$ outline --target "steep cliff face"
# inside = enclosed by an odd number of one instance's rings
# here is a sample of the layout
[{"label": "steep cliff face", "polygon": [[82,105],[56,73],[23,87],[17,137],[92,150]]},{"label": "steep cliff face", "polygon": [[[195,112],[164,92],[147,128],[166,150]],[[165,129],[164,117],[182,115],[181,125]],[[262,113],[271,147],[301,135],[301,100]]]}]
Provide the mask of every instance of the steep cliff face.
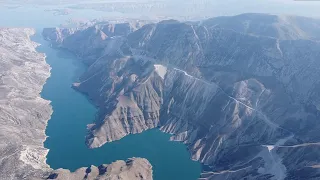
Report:
[{"label": "steep cliff face", "polygon": [[[188,146],[194,160],[198,160],[208,167],[201,177],[205,179],[310,179],[319,177],[318,165],[320,160],[317,152],[319,139],[318,107],[319,101],[317,94],[319,72],[317,71],[320,45],[315,39],[320,36],[314,30],[293,21],[285,25],[282,17],[259,14],[252,14],[233,17],[223,17],[202,22],[186,23],[170,20],[154,24],[148,24],[126,35],[109,37],[101,40],[102,42],[89,47],[103,47],[97,52],[87,51],[96,55],[97,59],[91,59],[92,56],[83,55],[82,59],[91,58],[89,69],[73,87],[88,95],[100,109],[95,124],[90,125],[86,143],[92,148],[99,147],[105,143],[120,139],[128,134],[139,133],[147,129],[158,127],[165,132],[173,134],[172,140],[182,141]],[[74,50],[65,42],[76,36],[72,35],[53,42],[61,42],[60,47],[68,49],[76,53],[84,47],[73,43]],[[250,28],[246,30],[242,28],[227,28],[231,25],[239,26],[235,23],[226,23],[223,19],[228,18],[238,22],[240,16],[242,23],[251,22]],[[86,45],[89,28],[78,32],[77,37],[82,37]],[[312,28],[317,28],[317,20],[305,18],[305,24],[313,24]],[[286,29],[288,24],[292,27],[301,27],[288,32]],[[300,17],[286,17],[287,19],[300,19]],[[252,29],[259,22],[259,28]],[[94,37],[97,33],[93,33],[90,37]],[[308,172],[307,178],[303,172]],[[267,26],[271,30],[265,31]]]},{"label": "steep cliff face", "polygon": [[[52,42],[54,46],[58,46],[64,47],[70,51],[74,52],[78,57],[86,57],[84,63],[90,64],[102,55],[102,52],[106,45],[105,40],[109,37],[125,36],[142,26],[144,22],[138,22],[126,23],[114,24],[106,22],[99,22],[94,25],[90,27],[90,23],[74,28],[44,28],[43,33],[44,37]],[[77,44],[77,46],[74,45]]]}]

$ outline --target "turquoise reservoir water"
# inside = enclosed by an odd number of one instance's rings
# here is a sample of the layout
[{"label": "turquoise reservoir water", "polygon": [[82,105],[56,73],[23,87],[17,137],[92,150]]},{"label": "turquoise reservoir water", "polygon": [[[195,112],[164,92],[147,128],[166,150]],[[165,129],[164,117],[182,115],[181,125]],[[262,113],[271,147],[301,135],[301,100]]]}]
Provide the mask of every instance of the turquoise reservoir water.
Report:
[{"label": "turquoise reservoir water", "polygon": [[131,157],[140,157],[147,158],[153,166],[155,180],[196,180],[200,173],[200,164],[191,160],[185,145],[178,142],[169,142],[170,135],[163,133],[158,130],[152,130],[139,134],[127,136],[121,140],[110,143],[96,149],[88,149],[84,143],[86,131],[86,125],[93,122],[96,111],[95,107],[81,94],[71,88],[71,84],[84,72],[86,67],[70,53],[60,50],[56,50],[49,47],[48,43],[43,40],[39,36],[34,38],[43,45],[38,48],[38,51],[46,53],[47,57],[46,60],[52,66],[51,76],[47,81],[41,94],[43,98],[51,100],[54,111],[45,133],[49,136],[45,143],[45,147],[50,149],[47,158],[47,163],[54,169],[61,168],[65,168],[73,171],[80,167],[85,167],[91,165],[98,165],[112,162],[116,160],[124,160]]},{"label": "turquoise reservoir water", "polygon": [[41,94],[43,98],[50,100],[54,111],[46,129],[47,136],[49,136],[45,142],[45,147],[49,149],[47,157],[47,162],[53,169],[64,168],[74,171],[78,168],[93,165],[107,164],[117,160],[124,160],[131,157],[140,157],[147,158],[153,166],[154,176],[154,180],[194,180],[198,178],[201,170],[200,163],[192,161],[185,145],[178,142],[169,142],[170,135],[162,133],[158,130],[151,130],[140,134],[127,136],[121,140],[106,144],[100,148],[94,149],[88,149],[85,144],[86,126],[94,121],[96,110],[94,106],[89,102],[85,96],[75,91],[71,88],[71,84],[76,81],[81,74],[85,71],[86,67],[71,54],[65,51],[53,49],[49,46],[49,43],[43,40],[40,34],[43,27],[56,26],[70,17],[53,16],[38,8],[28,9],[33,13],[28,13],[28,10],[22,9],[15,9],[13,10],[0,8],[0,17],[8,17],[0,19],[1,26],[16,26],[32,27],[37,29],[38,33],[33,40],[43,45],[38,47],[38,51],[46,54],[46,61],[52,67],[51,76],[47,81]]}]

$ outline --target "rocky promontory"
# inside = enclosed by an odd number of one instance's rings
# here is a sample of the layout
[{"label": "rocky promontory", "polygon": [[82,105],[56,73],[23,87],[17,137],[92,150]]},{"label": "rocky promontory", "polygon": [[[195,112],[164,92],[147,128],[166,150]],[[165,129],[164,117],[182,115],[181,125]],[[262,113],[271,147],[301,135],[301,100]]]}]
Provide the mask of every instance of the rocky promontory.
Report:
[{"label": "rocky promontory", "polygon": [[152,167],[150,163],[146,159],[138,158],[131,158],[125,161],[119,160],[109,165],[108,164],[104,164],[97,167],[96,166],[92,166],[85,168],[81,168],[73,172],[68,171],[70,170],[60,169],[56,170],[51,173],[48,178],[49,179],[64,180],[68,179],[69,180],[90,179],[113,180],[152,180]]}]

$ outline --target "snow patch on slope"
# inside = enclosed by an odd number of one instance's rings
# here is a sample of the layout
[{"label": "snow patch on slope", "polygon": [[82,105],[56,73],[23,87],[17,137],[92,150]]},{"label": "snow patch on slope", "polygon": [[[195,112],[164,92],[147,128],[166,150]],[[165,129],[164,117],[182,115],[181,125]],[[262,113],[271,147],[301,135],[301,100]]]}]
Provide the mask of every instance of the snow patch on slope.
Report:
[{"label": "snow patch on slope", "polygon": [[155,71],[163,80],[167,72],[167,67],[162,65],[156,64],[154,65],[155,69]]}]

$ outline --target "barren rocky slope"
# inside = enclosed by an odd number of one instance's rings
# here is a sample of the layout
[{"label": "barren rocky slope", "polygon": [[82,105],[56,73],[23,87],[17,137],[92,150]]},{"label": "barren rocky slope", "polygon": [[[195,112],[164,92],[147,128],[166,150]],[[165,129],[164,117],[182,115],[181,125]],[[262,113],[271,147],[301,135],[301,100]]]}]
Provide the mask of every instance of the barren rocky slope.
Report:
[{"label": "barren rocky slope", "polygon": [[[165,132],[172,133],[172,140],[183,141],[188,147],[194,160],[198,160],[207,166],[199,179],[319,179],[319,147],[320,137],[318,133],[319,128],[319,89],[320,45],[317,41],[319,34],[319,20],[304,18],[304,23],[292,21],[302,17],[283,17],[261,14],[246,14],[237,16],[212,19],[206,21],[184,23],[172,20],[147,25],[126,35],[109,37],[100,25],[73,33],[65,34],[66,29],[45,29],[43,33],[45,37],[56,45],[76,53],[90,65],[89,69],[73,87],[88,95],[99,108],[99,115],[95,123],[89,126],[87,141],[88,147],[95,148],[133,133],[139,133],[145,130],[158,127]],[[232,29],[227,22],[231,22],[238,27]],[[284,23],[283,18],[291,19],[290,23]],[[86,54],[80,53],[85,49]]]},{"label": "barren rocky slope", "polygon": [[0,135],[0,155],[1,153],[0,169],[1,179],[20,179],[26,177],[38,178],[43,176],[43,172],[49,169],[48,165],[44,162],[48,150],[43,147],[43,143],[46,137],[45,132],[47,121],[50,117],[52,110],[49,104],[50,102],[41,98],[39,94],[45,81],[50,75],[50,66],[46,64],[44,55],[36,52],[35,48],[37,44],[31,41],[28,37],[35,32],[31,29],[8,29],[2,28],[0,31],[0,119],[1,126]]},{"label": "barren rocky slope", "polygon": [[[6,180],[27,179],[44,179],[51,178],[77,180],[82,178],[87,174],[88,178],[105,179],[109,180],[126,179],[139,179],[152,180],[152,167],[146,159],[136,158],[130,159],[126,162],[122,161],[118,161],[109,165],[102,165],[99,169],[99,174],[96,167],[92,166],[92,172],[83,173],[84,167],[73,173],[60,169],[54,172],[45,162],[48,150],[43,147],[43,143],[46,137],[45,130],[48,121],[52,112],[50,102],[41,98],[39,94],[45,81],[50,75],[50,67],[45,61],[45,55],[35,51],[37,44],[31,41],[29,37],[34,34],[34,29],[26,29],[0,28],[0,129],[0,179]],[[105,168],[109,172],[102,172]]]},{"label": "barren rocky slope", "polygon": [[93,166],[86,168],[81,168],[72,173],[68,170],[63,169],[59,169],[52,172],[49,177],[50,178],[58,180],[63,180],[70,179],[74,180],[85,179],[92,180],[90,179],[113,180],[152,180],[152,167],[150,163],[146,159],[136,158],[132,158],[125,161],[119,160],[109,165],[105,164],[97,167]]}]

